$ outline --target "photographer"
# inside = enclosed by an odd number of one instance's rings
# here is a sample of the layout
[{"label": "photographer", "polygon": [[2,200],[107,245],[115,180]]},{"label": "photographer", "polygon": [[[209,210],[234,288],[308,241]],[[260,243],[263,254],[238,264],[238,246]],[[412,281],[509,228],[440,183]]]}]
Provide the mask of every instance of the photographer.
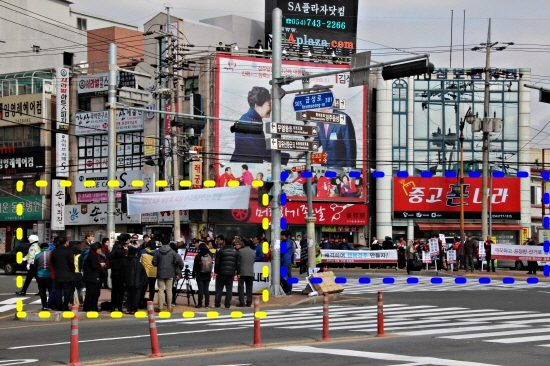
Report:
[{"label": "photographer", "polygon": [[195,308],[201,308],[203,303],[203,296],[204,298],[204,307],[209,309],[209,286],[211,279],[213,263],[212,254],[209,250],[206,244],[202,243],[199,246],[199,253],[195,256],[192,274],[192,278],[196,279],[198,290],[198,303]]}]

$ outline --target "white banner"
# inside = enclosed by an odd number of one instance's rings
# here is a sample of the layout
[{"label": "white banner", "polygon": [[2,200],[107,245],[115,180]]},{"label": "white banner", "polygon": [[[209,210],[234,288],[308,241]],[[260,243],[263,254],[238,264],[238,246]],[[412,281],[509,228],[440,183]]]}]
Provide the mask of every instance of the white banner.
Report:
[{"label": "white banner", "polygon": [[546,262],[550,261],[550,252],[544,252],[544,246],[517,245],[491,244],[491,259],[517,260],[530,261],[542,261]]},{"label": "white banner", "polygon": [[51,208],[51,230],[65,230],[65,188],[60,185],[61,180],[56,179],[52,179],[52,185]]},{"label": "white banner", "polygon": [[63,177],[68,178],[69,174],[69,139],[67,134],[57,133],[56,136],[56,177]]},{"label": "white banner", "polygon": [[[108,120],[109,110],[102,110],[104,111],[88,112],[80,112],[75,114],[75,135],[85,135],[108,134]],[[144,123],[143,112],[139,111],[119,109],[116,112],[116,129],[117,133],[122,133],[136,131],[142,131],[144,127]]]},{"label": "white banner", "polygon": [[128,196],[128,214],[136,214],[174,210],[217,209],[215,210],[228,209],[248,209],[249,203],[251,186],[241,186],[237,187],[209,188],[179,191],[148,193],[136,194]]},{"label": "white banner", "polygon": [[366,251],[344,250],[325,250],[321,249],[322,263],[397,263],[398,259],[397,252],[396,250],[380,250]]},{"label": "white banner", "polygon": [[69,128],[69,69],[65,68],[56,68],[56,118],[57,122],[56,127],[59,130],[68,130]]},{"label": "white banner", "polygon": [[[174,223],[174,218],[173,211],[163,211],[156,213],[158,220],[159,225],[161,223],[166,224],[170,223]],[[180,223],[188,224],[189,222],[189,211],[187,210],[180,210]]]},{"label": "white banner", "polygon": [[[65,206],[65,225],[107,225],[107,203],[90,203],[88,204],[69,205]],[[121,208],[121,204],[117,203],[115,215],[115,224],[141,224],[141,215],[130,215],[122,213]]]}]

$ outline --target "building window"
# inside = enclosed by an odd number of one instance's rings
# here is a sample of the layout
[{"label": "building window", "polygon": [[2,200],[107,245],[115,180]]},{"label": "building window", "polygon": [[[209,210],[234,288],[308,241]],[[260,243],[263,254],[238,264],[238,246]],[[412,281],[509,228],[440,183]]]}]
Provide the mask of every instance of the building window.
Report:
[{"label": "building window", "polygon": [[[78,169],[80,173],[102,172],[106,172],[108,167],[108,135],[92,135],[94,136],[79,137],[78,142],[79,145],[78,150]],[[117,170],[140,170],[142,167],[142,158],[143,132],[135,132],[131,133],[121,133],[117,134],[116,159],[116,166]]]},{"label": "building window", "polygon": [[77,28],[80,30],[86,31],[87,29],[87,19],[85,18],[77,18]]},{"label": "building window", "polygon": [[78,98],[78,109],[80,112],[87,111],[91,111],[91,98]]},{"label": "building window", "polygon": [[12,180],[0,180],[0,193],[2,197],[13,196],[19,197],[23,194],[17,191],[16,186],[17,181],[21,180],[24,184],[24,196],[36,196],[40,195],[40,188],[36,186],[36,178],[22,178],[24,179]]},{"label": "building window", "polygon": [[393,175],[400,171],[406,171],[408,158],[407,153],[407,136],[408,125],[407,121],[408,115],[408,85],[405,80],[399,79],[394,82],[392,88],[392,125],[393,129],[392,134],[392,157]]},{"label": "building window", "polygon": [[36,127],[30,126],[15,126],[13,127],[8,127],[0,128],[0,147],[31,147],[40,146],[40,129]]},{"label": "building window", "polygon": [[193,76],[195,77],[191,77],[185,78],[184,82],[182,86],[185,97],[191,94],[198,94],[199,92],[199,77],[197,76]]}]

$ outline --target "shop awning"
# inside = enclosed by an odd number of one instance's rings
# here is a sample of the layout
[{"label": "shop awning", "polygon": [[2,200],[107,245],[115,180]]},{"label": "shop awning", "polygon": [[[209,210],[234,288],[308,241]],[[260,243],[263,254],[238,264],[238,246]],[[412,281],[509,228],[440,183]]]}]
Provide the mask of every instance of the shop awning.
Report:
[{"label": "shop awning", "polygon": [[[417,225],[421,231],[440,231],[441,229],[450,230],[460,230],[460,223],[451,223],[447,222],[443,223],[431,223],[417,223]],[[496,223],[492,224],[492,231],[515,231],[522,230],[522,226],[518,224]],[[481,231],[481,224],[475,223],[465,223],[464,227],[466,231]]]}]

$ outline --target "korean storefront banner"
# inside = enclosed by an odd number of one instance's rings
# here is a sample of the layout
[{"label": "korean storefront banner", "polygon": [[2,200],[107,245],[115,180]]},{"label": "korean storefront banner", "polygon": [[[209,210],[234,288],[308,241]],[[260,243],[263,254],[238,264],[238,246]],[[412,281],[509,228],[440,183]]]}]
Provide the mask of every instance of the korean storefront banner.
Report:
[{"label": "korean storefront banner", "polygon": [[60,180],[56,179],[52,179],[51,217],[51,230],[65,230],[65,219],[64,221],[65,213],[65,187],[61,187]]},{"label": "korean storefront banner", "polygon": [[[20,197],[0,197],[0,221],[24,221],[43,220],[44,196],[22,196]],[[23,215],[17,215],[16,210],[18,204],[23,204]]]},{"label": "korean storefront banner", "polygon": [[[84,135],[107,134],[109,110],[102,110],[104,111],[88,112],[79,112],[75,114],[75,135],[79,136]],[[142,131],[144,127],[143,123],[144,119],[143,112],[140,111],[120,109],[116,111],[116,127],[117,133],[122,133],[136,131]]]},{"label": "korean storefront banner", "polygon": [[337,250],[325,250],[321,249],[322,263],[395,263],[398,261],[397,250],[377,250],[371,251]]},{"label": "korean storefront banner", "polygon": [[491,259],[513,260],[530,261],[539,261],[550,262],[550,252],[545,252],[543,246],[519,245],[514,245],[492,244],[491,247]]},{"label": "korean storefront banner", "polygon": [[67,178],[69,174],[69,139],[68,134],[60,133],[56,133],[56,177],[63,177]]},{"label": "korean storefront banner", "polygon": [[[457,178],[434,177],[430,178],[413,177],[403,178],[393,177],[393,206],[394,218],[435,219],[460,219],[460,191],[458,187],[456,193],[454,188],[459,186]],[[493,178],[492,183],[492,189],[490,203],[493,219],[510,220],[520,220],[520,178]],[[482,178],[464,178],[464,210],[466,219],[480,219],[482,203]]]},{"label": "korean storefront banner", "polygon": [[4,97],[0,98],[0,115],[2,115],[0,122],[0,127],[12,127],[17,124],[34,124],[43,123],[46,116],[50,116],[50,110],[49,105],[51,96],[47,94],[42,93],[38,94],[30,94]]},{"label": "korean storefront banner", "polygon": [[[272,136],[267,130],[258,135],[230,132],[235,120],[259,124],[271,121],[271,100],[269,83],[271,79],[271,61],[267,59],[217,55],[215,116],[225,119],[216,124],[215,143],[217,155],[227,157],[227,161],[216,166],[217,186],[227,186],[228,181],[238,179],[248,185],[254,179],[267,181],[271,180],[271,150],[266,147],[266,139]],[[319,122],[311,125],[317,127],[318,135],[313,138],[313,143],[318,149],[312,152],[319,156],[323,154],[324,159],[316,160],[312,167],[314,176],[313,189],[313,201],[343,201],[358,202],[365,201],[365,168],[367,101],[366,87],[348,88],[349,66],[317,63],[283,61],[282,72],[283,76],[300,76],[306,72],[317,73],[341,70],[342,74],[312,78],[311,85],[330,86],[334,98],[346,100],[345,111],[330,107],[319,111],[339,115],[344,122],[340,124],[326,124]],[[282,184],[282,191],[291,200],[306,200],[305,186],[306,180],[299,175],[305,164],[305,155],[303,151],[281,151],[281,169],[288,172],[288,177]],[[281,123],[304,126],[304,122],[297,119],[292,96],[288,95],[282,100],[281,111]],[[282,133],[281,138],[304,142],[305,138],[302,134]],[[335,172],[334,177],[325,177],[325,171]]]},{"label": "korean storefront banner", "polygon": [[[65,225],[107,225],[107,203],[90,203],[88,204],[69,205],[65,206]],[[129,215],[122,212],[120,203],[117,203],[115,215],[115,224],[141,224],[141,218],[139,214],[133,215]]]},{"label": "korean storefront banner", "polygon": [[[368,225],[368,206],[364,204],[354,204],[319,202],[313,202],[313,214],[316,218],[316,224],[339,225],[335,227],[351,227]],[[209,218],[210,222],[222,224],[231,223],[261,224],[264,217],[271,218],[271,207],[266,207],[258,206],[257,198],[252,198],[249,203],[249,207],[245,209],[233,209],[229,211],[213,211],[209,212]],[[281,207],[281,213],[282,217],[286,218],[288,224],[296,224],[301,225],[305,224],[305,218],[307,215],[307,203],[292,201]],[[355,231],[350,229],[345,231]]]},{"label": "korean storefront banner", "polygon": [[128,214],[137,214],[173,210],[200,210],[205,209],[214,210],[247,209],[250,196],[250,186],[237,186],[239,187],[215,188],[207,188],[191,190],[136,194],[128,196]]}]

